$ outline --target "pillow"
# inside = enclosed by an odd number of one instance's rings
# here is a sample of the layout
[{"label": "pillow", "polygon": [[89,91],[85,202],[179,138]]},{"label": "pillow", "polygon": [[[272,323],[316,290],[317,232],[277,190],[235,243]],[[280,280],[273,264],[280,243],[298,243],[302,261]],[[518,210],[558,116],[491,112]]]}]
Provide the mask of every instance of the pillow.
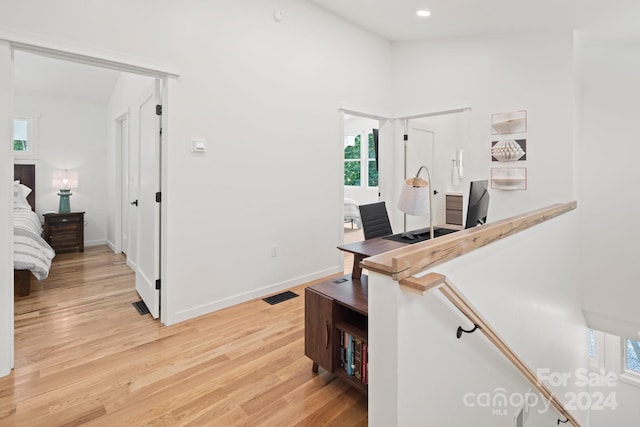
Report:
[{"label": "pillow", "polygon": [[31,207],[26,198],[32,191],[29,187],[19,183],[19,181],[14,181],[13,186],[13,190],[14,196],[13,205],[14,209],[27,209],[31,210]]}]

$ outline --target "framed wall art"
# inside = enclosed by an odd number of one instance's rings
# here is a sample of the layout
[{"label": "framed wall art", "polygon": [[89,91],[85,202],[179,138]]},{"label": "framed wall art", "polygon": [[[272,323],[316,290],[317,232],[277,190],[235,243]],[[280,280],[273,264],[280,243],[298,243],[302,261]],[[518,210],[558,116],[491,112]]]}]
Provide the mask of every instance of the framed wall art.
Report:
[{"label": "framed wall art", "polygon": [[491,188],[501,190],[527,190],[527,168],[491,168]]},{"label": "framed wall art", "polygon": [[527,161],[527,156],[526,139],[514,139],[510,140],[492,141],[491,158],[492,162],[504,162]]},{"label": "framed wall art", "polygon": [[523,133],[527,131],[527,111],[524,110],[505,113],[497,113],[492,115],[491,126],[493,135],[506,134]]}]

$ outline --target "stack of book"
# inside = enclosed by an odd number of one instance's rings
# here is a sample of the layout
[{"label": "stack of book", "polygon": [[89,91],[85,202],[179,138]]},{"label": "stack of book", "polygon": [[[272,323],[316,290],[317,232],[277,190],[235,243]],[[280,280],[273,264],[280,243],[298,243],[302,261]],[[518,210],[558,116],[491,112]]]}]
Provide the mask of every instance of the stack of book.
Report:
[{"label": "stack of book", "polygon": [[368,342],[345,331],[340,330],[340,367],[345,370],[348,375],[368,385]]}]

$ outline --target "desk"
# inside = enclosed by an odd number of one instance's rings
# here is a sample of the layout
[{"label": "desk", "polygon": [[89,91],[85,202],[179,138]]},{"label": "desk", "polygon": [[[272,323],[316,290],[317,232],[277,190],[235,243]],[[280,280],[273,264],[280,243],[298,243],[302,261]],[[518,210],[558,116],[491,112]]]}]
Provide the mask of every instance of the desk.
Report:
[{"label": "desk", "polygon": [[[360,279],[362,274],[362,269],[360,265],[361,261],[365,258],[400,248],[413,243],[418,243],[408,240],[405,242],[390,240],[383,237],[380,237],[338,246],[338,249],[347,252],[352,253],[354,256],[352,271],[352,279]],[[448,224],[441,226],[437,226],[440,228],[462,230],[462,227]]]},{"label": "desk", "polygon": [[360,279],[362,274],[362,269],[360,264],[363,259],[367,257],[376,255],[411,244],[409,243],[399,242],[386,239],[383,237],[380,237],[338,246],[338,249],[347,252],[352,253],[354,256],[352,271],[352,279]]}]

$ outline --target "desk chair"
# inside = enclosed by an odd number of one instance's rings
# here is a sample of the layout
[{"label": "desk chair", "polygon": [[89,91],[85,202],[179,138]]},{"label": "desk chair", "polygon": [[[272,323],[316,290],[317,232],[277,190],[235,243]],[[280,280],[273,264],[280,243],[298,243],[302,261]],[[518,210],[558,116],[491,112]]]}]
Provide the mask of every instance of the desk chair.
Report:
[{"label": "desk chair", "polygon": [[362,225],[365,240],[371,239],[377,237],[385,236],[393,234],[386,208],[385,202],[379,202],[360,206],[359,205],[361,223]]}]

